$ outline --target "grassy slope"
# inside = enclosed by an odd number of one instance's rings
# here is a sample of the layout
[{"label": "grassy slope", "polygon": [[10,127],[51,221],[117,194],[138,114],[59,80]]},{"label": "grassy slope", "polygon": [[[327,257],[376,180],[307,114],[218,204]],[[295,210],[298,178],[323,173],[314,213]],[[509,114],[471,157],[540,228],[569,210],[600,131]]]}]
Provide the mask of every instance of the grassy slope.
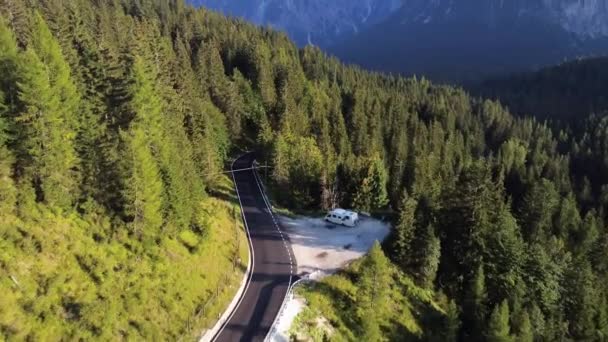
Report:
[{"label": "grassy slope", "polygon": [[[207,228],[204,233],[188,232],[175,239],[164,239],[151,249],[142,245],[122,227],[113,231],[106,217],[102,216],[81,217],[61,215],[46,208],[36,207],[36,219],[23,221],[16,217],[2,217],[0,224],[0,341],[6,339],[22,340],[29,336],[35,340],[84,339],[114,340],[119,339],[173,340],[184,337],[192,338],[211,325],[233,297],[247,265],[248,251],[246,238],[231,182],[227,177],[220,184],[219,197],[208,197],[201,205],[202,226]],[[239,256],[234,264],[235,250]],[[238,249],[234,239],[238,235]]]},{"label": "grassy slope", "polygon": [[[290,332],[291,336],[305,337],[317,341],[360,341],[360,330],[361,324],[357,320],[357,281],[362,260],[358,260],[341,272],[323,279],[319,282],[297,288],[297,293],[305,299],[307,304],[304,309],[296,318]],[[383,335],[389,340],[416,340],[424,335],[423,321],[437,319],[441,319],[444,313],[440,306],[436,301],[433,291],[423,289],[415,285],[408,277],[397,271],[396,267],[391,266],[393,275],[389,301],[391,309],[381,318]],[[326,319],[326,323],[319,323]]]}]

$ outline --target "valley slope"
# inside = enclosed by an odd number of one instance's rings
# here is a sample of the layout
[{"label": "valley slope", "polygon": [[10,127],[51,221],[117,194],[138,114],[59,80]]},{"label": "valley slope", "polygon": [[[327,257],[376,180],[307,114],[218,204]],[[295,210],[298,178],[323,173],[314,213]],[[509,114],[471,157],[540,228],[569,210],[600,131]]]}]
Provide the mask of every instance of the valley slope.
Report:
[{"label": "valley slope", "polygon": [[191,0],[193,4],[205,6],[223,13],[241,17],[260,25],[268,25],[286,32],[301,46],[309,43],[317,45],[342,59],[375,70],[428,77],[436,81],[463,82],[477,81],[490,76],[503,75],[513,72],[532,70],[579,57],[602,55],[608,52],[608,4],[607,0],[587,1],[566,0],[500,1],[411,0],[386,2],[369,0],[324,2],[320,1],[284,0],[245,1]]}]

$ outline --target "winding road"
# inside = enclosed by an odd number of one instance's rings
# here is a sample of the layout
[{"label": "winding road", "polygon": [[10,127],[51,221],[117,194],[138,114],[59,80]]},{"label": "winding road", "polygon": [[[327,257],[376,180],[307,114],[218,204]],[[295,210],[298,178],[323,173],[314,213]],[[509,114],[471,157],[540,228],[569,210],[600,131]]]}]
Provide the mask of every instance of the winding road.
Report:
[{"label": "winding road", "polygon": [[[292,282],[295,269],[290,245],[286,235],[282,233],[280,227],[273,214],[268,200],[256,173],[252,170],[233,171],[234,181],[242,210],[244,223],[248,231],[252,264],[251,273],[244,291],[237,305],[226,322],[219,330],[212,340],[219,342],[246,341],[263,341],[269,332]],[[232,166],[232,170],[247,169],[252,167],[256,156],[252,153],[248,153],[235,160]]]}]

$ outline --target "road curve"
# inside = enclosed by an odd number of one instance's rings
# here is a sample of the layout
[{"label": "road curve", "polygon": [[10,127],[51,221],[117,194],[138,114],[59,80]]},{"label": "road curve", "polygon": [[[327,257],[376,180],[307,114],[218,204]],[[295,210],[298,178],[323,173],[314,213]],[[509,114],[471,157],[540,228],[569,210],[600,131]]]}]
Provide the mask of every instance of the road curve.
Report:
[{"label": "road curve", "polygon": [[[291,249],[287,236],[284,236],[270,209],[270,205],[266,200],[261,185],[252,170],[233,172],[234,180],[250,242],[252,262],[252,268],[250,277],[240,301],[227,321],[219,330],[212,340],[218,342],[247,341],[263,341],[270,329],[278,313],[291,283],[295,266],[292,262]],[[255,158],[254,153],[247,153],[236,160],[232,166],[232,170],[246,169],[251,167]]]}]

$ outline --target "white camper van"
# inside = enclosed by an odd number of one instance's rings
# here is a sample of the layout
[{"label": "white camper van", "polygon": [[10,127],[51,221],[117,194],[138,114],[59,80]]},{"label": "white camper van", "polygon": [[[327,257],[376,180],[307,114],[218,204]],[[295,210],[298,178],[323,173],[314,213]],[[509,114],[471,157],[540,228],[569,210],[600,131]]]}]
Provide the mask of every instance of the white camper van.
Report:
[{"label": "white camper van", "polygon": [[325,221],[349,227],[355,227],[359,219],[357,212],[348,211],[343,209],[335,209],[326,214]]}]

